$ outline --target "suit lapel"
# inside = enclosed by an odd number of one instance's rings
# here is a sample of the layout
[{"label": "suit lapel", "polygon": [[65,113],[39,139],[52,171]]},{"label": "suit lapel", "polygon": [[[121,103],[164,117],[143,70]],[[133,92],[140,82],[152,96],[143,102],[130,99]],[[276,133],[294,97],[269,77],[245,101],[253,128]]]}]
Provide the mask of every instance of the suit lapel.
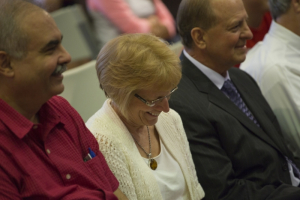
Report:
[{"label": "suit lapel", "polygon": [[262,129],[264,133],[258,133],[261,134],[267,134],[269,137],[284,154],[290,157],[291,156],[289,152],[284,144],[282,136],[278,137],[278,132],[275,128],[272,122],[267,118],[265,113],[264,112],[264,108],[262,108],[260,104],[255,99],[255,98],[248,89],[246,85],[237,77],[233,75],[230,74],[231,79],[241,95],[245,103],[253,115],[257,120],[260,124],[261,128]]},{"label": "suit lapel", "polygon": [[[286,153],[285,148],[281,148],[282,144],[272,140],[273,136],[269,137],[269,133],[265,134],[263,130],[259,128],[228,98],[213,84],[209,78],[205,75],[195,66],[182,54],[181,56],[182,66],[183,66],[182,73],[188,77],[194,84],[197,89],[202,93],[207,94],[209,101],[234,117],[252,133],[281,152]],[[248,107],[249,104],[249,109],[254,111],[253,115],[256,116],[259,123],[264,121],[262,129],[267,130],[277,131],[272,127],[270,127],[272,123],[268,120],[262,119],[266,117],[266,116],[261,110],[259,105],[254,102],[256,101],[251,98],[251,95],[247,94],[247,89],[246,92],[242,92],[243,100],[249,98],[248,101],[245,102]],[[238,91],[244,91],[245,88],[237,87]],[[237,83],[236,78],[232,82]],[[265,125],[265,121],[268,121],[267,125]]]}]

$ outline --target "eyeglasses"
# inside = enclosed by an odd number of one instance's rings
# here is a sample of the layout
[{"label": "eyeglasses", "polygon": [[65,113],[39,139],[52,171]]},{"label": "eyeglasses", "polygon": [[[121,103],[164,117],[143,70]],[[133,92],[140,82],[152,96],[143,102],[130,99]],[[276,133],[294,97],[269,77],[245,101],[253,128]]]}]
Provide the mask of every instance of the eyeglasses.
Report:
[{"label": "eyeglasses", "polygon": [[177,87],[175,88],[169,92],[171,93],[163,97],[156,99],[157,100],[148,101],[143,98],[137,94],[133,95],[136,97],[148,106],[151,107],[153,107],[157,102],[161,102],[166,98],[169,100],[171,96],[171,94],[177,90],[179,88]]}]

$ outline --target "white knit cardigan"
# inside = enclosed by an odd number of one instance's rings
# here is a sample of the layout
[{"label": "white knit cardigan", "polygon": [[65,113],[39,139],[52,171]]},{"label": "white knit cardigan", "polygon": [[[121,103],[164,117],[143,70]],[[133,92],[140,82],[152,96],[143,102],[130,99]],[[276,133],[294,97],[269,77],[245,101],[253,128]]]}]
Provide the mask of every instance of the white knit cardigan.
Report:
[{"label": "white knit cardigan", "polygon": [[[100,150],[104,156],[111,170],[120,183],[119,187],[129,200],[163,200],[156,180],[149,167],[145,163],[139,152],[135,143],[131,135],[126,127],[110,105],[111,99],[106,100],[101,109],[96,112],[87,122],[86,125],[95,136],[99,144]],[[186,137],[180,117],[174,110],[170,109],[171,110],[167,113],[162,112],[159,116],[158,122],[155,125],[161,140],[168,151],[178,163],[183,173],[189,194],[186,200],[201,200],[204,196],[204,192],[201,186],[198,182],[194,165],[191,155],[188,142]]]}]

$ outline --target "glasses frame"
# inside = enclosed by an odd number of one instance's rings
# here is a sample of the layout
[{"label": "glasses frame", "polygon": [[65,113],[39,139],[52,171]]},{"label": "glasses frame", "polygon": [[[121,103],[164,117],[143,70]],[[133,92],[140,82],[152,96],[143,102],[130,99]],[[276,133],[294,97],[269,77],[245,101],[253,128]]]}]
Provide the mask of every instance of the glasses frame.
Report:
[{"label": "glasses frame", "polygon": [[161,101],[165,98],[169,98],[173,92],[174,92],[179,88],[177,87],[173,89],[172,89],[169,94],[163,97],[156,99],[157,100],[148,101],[143,98],[137,94],[133,95],[136,97],[148,106],[151,107],[153,107],[154,106],[156,102]]}]

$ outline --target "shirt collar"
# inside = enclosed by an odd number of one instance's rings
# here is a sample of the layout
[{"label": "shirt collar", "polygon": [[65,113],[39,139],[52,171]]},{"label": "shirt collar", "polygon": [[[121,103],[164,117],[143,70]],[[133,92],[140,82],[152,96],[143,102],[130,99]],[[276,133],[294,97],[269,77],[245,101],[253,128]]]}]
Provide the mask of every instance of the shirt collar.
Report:
[{"label": "shirt collar", "polygon": [[[26,135],[28,134],[35,124],[22,115],[9,105],[4,100],[0,99],[0,119],[4,125],[14,133],[17,137],[21,139]],[[43,124],[47,124],[52,121],[52,124],[57,124],[61,121],[60,118],[59,114],[53,109],[51,109],[51,105],[49,105],[47,101],[41,108],[39,112],[39,116],[40,122],[43,126]]]},{"label": "shirt collar", "polygon": [[[281,39],[299,51],[300,51],[300,36],[299,36],[281,25],[277,23],[273,20],[270,27],[268,34],[268,35],[276,37]],[[264,40],[268,38],[266,36]]]},{"label": "shirt collar", "polygon": [[229,79],[230,81],[230,77],[228,71],[226,73],[226,77],[224,78],[223,76],[199,62],[188,54],[184,49],[183,52],[185,56],[186,56],[188,60],[189,60],[203,73],[215,84],[217,88],[221,89],[225,81]]}]

